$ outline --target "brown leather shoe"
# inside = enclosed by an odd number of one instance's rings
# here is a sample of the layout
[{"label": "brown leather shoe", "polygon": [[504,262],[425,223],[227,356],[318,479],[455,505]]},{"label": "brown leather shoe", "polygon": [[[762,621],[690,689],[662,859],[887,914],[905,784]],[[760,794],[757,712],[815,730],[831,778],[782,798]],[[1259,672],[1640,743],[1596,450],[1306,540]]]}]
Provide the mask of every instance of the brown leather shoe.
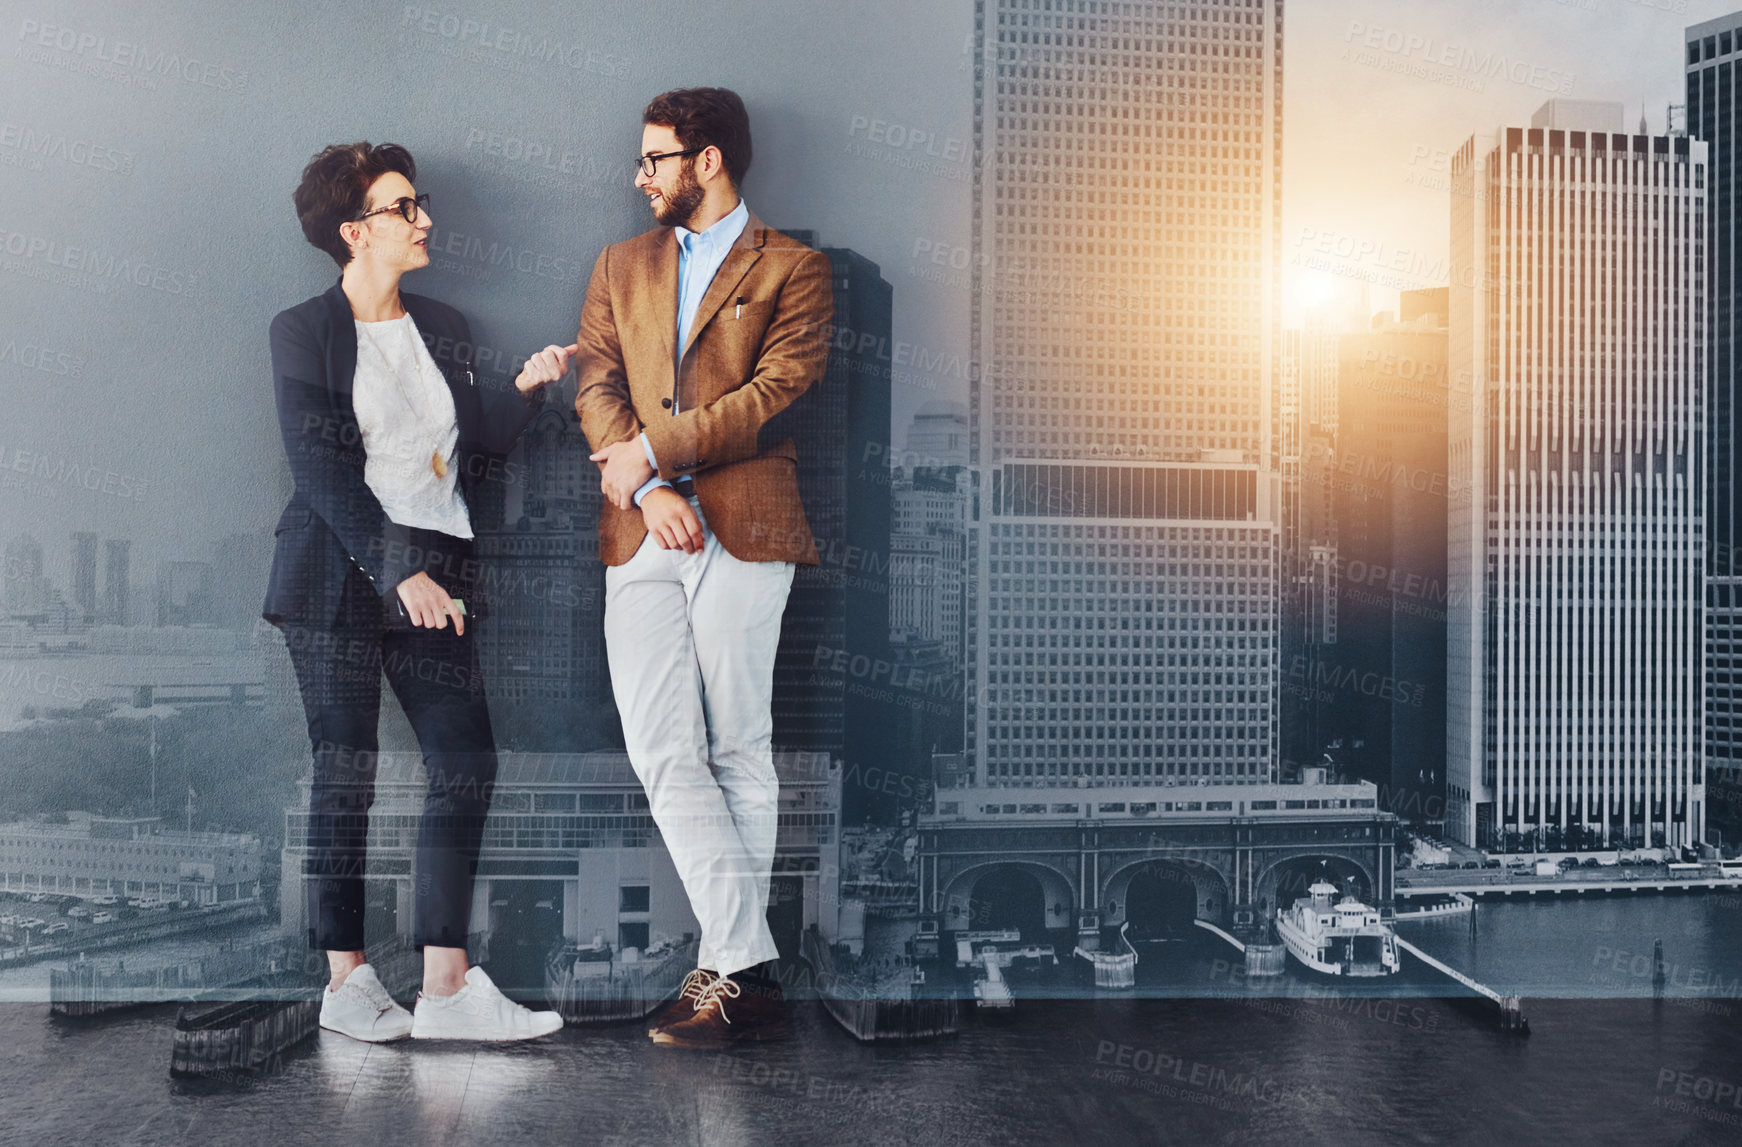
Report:
[{"label": "brown leather shoe", "polygon": [[716,979],[701,992],[690,1016],[658,1029],[652,1036],[653,1042],[660,1045],[703,1049],[724,1047],[736,1042],[784,1039],[789,1033],[783,994],[778,984],[771,981],[758,982],[729,975]]},{"label": "brown leather shoe", "polygon": [[651,1038],[662,1028],[693,1015],[696,1004],[709,985],[719,977],[714,970],[698,968],[688,974],[683,981],[675,998],[666,1004],[649,1023],[647,1033]]}]

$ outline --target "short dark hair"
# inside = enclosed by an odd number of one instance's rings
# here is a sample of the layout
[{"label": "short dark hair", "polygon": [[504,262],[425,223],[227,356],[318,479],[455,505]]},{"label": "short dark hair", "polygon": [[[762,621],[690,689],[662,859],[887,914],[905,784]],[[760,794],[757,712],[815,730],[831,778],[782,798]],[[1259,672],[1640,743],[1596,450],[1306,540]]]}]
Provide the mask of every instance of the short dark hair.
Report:
[{"label": "short dark hair", "polygon": [[415,182],[416,162],[406,149],[391,142],[378,145],[361,142],[330,145],[313,157],[305,167],[292,199],[304,234],[309,243],[329,254],[342,269],[351,261],[350,248],[338,231],[339,223],[356,219],[366,209],[368,188],[382,175],[394,171]]},{"label": "short dark hair", "polygon": [[727,175],[734,187],[739,186],[751,163],[752,147],[749,119],[742,99],[734,91],[723,88],[690,88],[669,91],[656,96],[646,107],[643,114],[644,125],[670,126],[684,150],[705,148],[710,145],[719,148]]}]

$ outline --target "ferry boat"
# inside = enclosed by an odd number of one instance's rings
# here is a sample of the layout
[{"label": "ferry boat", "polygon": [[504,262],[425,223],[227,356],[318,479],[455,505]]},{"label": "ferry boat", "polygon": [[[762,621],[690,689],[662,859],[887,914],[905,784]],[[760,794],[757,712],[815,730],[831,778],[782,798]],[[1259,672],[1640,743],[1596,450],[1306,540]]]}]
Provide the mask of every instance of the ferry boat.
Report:
[{"label": "ferry boat", "polygon": [[1306,968],[1327,975],[1361,978],[1380,977],[1397,973],[1401,967],[1392,930],[1381,922],[1379,912],[1349,895],[1334,903],[1338,890],[1328,882],[1318,880],[1308,888],[1308,896],[1296,900],[1289,910],[1278,909],[1277,930],[1288,951]]}]

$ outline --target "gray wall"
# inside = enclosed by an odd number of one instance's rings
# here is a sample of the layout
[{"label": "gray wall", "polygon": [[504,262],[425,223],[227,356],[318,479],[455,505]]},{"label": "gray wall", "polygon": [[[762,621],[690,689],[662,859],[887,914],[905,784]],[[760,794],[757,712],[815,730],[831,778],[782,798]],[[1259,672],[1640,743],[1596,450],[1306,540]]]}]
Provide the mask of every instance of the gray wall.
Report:
[{"label": "gray wall", "polygon": [[928,398],[965,396],[966,282],[920,282],[913,250],[967,244],[971,77],[968,62],[971,4],[820,5],[787,0],[697,5],[660,0],[634,5],[511,3],[420,5],[374,2],[74,4],[27,0],[0,23],[0,541],[28,531],[44,544],[48,575],[70,591],[70,532],[85,529],[133,539],[134,579],[147,584],[159,560],[206,557],[220,536],[265,531],[290,490],[272,406],[266,326],[275,312],[331,285],[335,266],[302,239],[289,199],[303,163],[324,144],[360,139],[403,143],[419,161],[418,189],[433,194],[435,264],[407,278],[406,288],[454,303],[470,317],[478,343],[508,361],[573,335],[587,275],[599,249],[653,225],[631,181],[645,100],[665,88],[703,84],[734,87],[749,105],[757,150],[744,197],[771,225],[815,229],[820,242],[865,253],[895,285],[896,337],[925,348],[933,369],[898,374],[893,413],[898,444],[913,410]]}]

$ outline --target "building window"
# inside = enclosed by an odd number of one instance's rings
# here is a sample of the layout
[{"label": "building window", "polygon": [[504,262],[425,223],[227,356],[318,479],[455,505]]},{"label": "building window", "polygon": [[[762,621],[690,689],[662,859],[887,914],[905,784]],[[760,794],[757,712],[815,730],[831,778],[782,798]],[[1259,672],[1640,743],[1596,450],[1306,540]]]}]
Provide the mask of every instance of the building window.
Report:
[{"label": "building window", "polygon": [[619,911],[627,913],[644,913],[650,911],[650,889],[648,885],[620,885],[620,896]]}]

